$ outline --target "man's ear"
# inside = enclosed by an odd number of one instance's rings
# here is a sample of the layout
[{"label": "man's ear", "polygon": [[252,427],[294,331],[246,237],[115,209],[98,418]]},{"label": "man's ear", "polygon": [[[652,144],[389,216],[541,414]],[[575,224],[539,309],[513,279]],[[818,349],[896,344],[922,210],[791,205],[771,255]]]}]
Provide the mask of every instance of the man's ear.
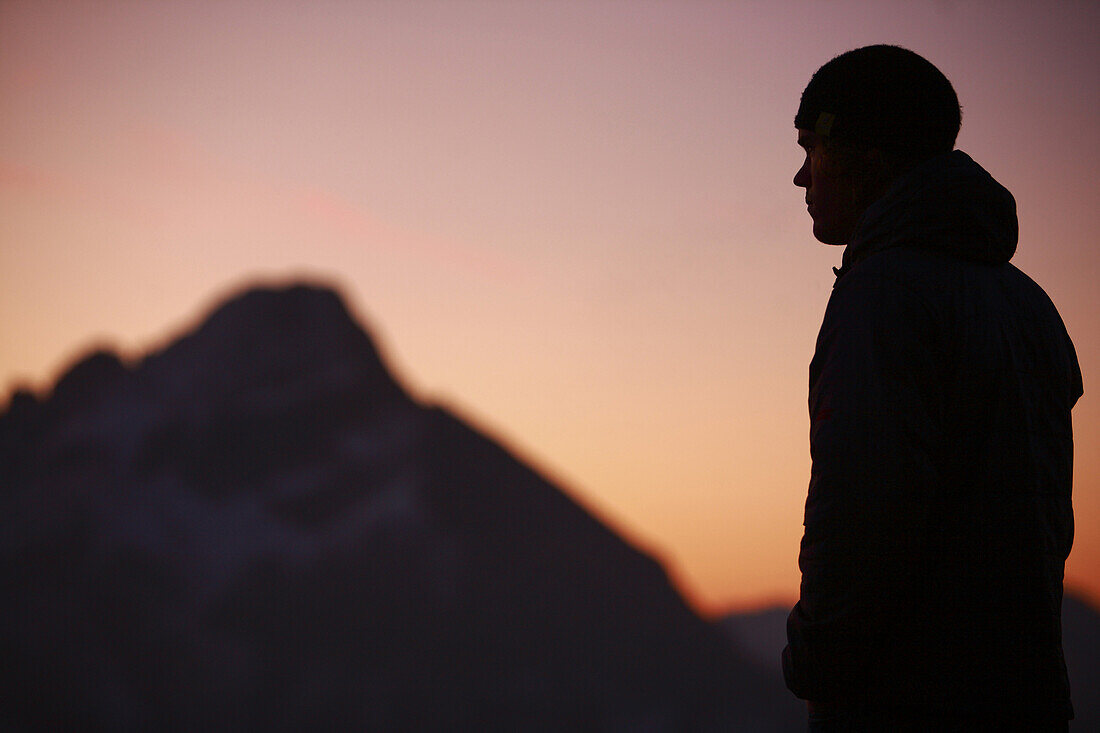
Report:
[{"label": "man's ear", "polygon": [[865,169],[869,173],[871,177],[876,179],[889,177],[891,166],[887,156],[878,148],[871,148],[863,152]]},{"label": "man's ear", "polygon": [[884,195],[891,184],[898,176],[897,166],[892,156],[888,155],[878,148],[870,148],[862,152],[864,170],[867,174],[866,183],[871,198],[876,199]]}]

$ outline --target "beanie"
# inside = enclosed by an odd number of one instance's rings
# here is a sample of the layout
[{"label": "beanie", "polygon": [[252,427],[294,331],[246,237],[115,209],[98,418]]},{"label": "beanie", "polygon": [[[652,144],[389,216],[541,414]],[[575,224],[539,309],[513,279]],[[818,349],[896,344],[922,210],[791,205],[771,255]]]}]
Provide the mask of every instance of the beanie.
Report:
[{"label": "beanie", "polygon": [[803,92],[795,121],[796,128],[814,131],[821,136],[865,147],[875,147],[903,158],[919,160],[952,150],[961,124],[961,113],[957,96],[950,82],[934,65],[914,52],[893,45],[875,45],[855,49],[837,56],[818,69]]}]

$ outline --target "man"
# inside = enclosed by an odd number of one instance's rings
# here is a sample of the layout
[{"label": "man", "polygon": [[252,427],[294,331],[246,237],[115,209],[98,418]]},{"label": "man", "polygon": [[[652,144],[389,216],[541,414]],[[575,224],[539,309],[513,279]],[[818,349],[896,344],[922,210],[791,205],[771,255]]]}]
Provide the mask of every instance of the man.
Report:
[{"label": "man", "polygon": [[803,94],[794,125],[807,157],[793,182],[804,189],[816,239],[846,247],[810,366],[811,474],[799,563],[802,573],[801,599],[790,614],[783,663],[788,688],[809,702],[811,730],[940,731],[1066,730],[1072,711],[1061,645],[1060,614],[1063,572],[1073,535],[1071,409],[1083,391],[1073,346],[1051,301],[1035,283],[1009,263],[1018,242],[1015,203],[1010,193],[954,145],[961,119],[958,99],[947,77],[921,56],[894,46],[870,46],[839,55],[816,72]]}]

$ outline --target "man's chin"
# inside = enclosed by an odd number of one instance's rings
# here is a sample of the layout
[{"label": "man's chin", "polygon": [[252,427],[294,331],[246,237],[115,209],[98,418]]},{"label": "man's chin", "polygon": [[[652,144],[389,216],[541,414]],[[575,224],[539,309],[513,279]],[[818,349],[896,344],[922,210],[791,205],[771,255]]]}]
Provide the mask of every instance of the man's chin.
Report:
[{"label": "man's chin", "polygon": [[820,227],[815,223],[813,230],[814,237],[821,243],[829,245],[846,245],[849,238],[835,231]]}]

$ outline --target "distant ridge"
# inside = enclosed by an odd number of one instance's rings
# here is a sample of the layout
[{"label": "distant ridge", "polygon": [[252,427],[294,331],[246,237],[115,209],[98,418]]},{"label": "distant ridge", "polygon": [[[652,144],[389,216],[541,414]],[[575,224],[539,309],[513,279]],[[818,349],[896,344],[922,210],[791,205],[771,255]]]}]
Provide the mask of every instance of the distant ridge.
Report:
[{"label": "distant ridge", "polygon": [[776,731],[793,729],[775,710],[790,702],[719,631],[690,612],[655,561],[632,548],[494,441],[446,410],[419,404],[406,394],[336,293],[321,286],[245,290],[220,306],[196,329],[131,366],[102,350],[76,363],[44,398],[16,392],[0,417],[0,576],[7,601],[0,605],[0,668],[7,683],[0,727],[15,729],[204,730],[439,730]]},{"label": "distant ridge", "polygon": [[[1070,731],[1100,731],[1100,611],[1069,590],[1063,600],[1063,647],[1070,680],[1075,719],[1071,723]],[[719,620],[718,624],[737,646],[761,671],[777,690],[785,690],[778,650],[786,644],[786,619],[790,608],[774,607],[753,612],[733,614]],[[788,703],[775,708],[777,722],[785,708],[791,718],[804,714],[804,703],[791,696]]]}]

